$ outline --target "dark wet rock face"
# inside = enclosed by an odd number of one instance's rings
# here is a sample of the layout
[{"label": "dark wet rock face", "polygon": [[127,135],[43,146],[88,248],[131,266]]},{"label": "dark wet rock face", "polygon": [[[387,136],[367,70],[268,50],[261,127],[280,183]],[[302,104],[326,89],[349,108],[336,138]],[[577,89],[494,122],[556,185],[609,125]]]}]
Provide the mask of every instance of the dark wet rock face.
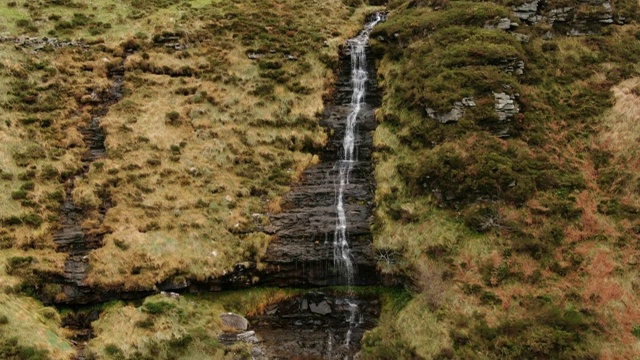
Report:
[{"label": "dark wet rock face", "polygon": [[[341,68],[333,99],[326,105],[322,123],[332,135],[325,150],[321,155],[321,163],[306,170],[301,180],[283,200],[283,212],[271,217],[276,236],[269,246],[264,260],[267,264],[266,272],[261,278],[265,284],[283,286],[320,286],[345,284],[334,264],[334,236],[338,214],[336,206],[338,161],[342,150],[346,124],[345,119],[349,115],[353,89],[351,81],[351,67],[349,54],[345,52],[341,58]],[[375,284],[379,281],[375,269],[375,263],[371,248],[370,224],[372,220],[374,183],[371,159],[372,145],[372,132],[376,126],[374,107],[380,103],[375,78],[375,69],[368,64],[369,79],[366,85],[366,99],[356,121],[354,163],[348,175],[348,183],[344,189],[344,209],[347,221],[349,246],[353,261],[355,276],[353,285]]]},{"label": "dark wet rock face", "polygon": [[378,300],[372,299],[362,299],[354,300],[343,297],[328,295],[318,292],[311,292],[304,295],[285,300],[279,303],[270,305],[263,314],[249,319],[252,328],[255,332],[259,342],[255,346],[258,359],[338,359],[353,358],[356,354],[365,331],[374,327],[380,311],[380,306]]}]

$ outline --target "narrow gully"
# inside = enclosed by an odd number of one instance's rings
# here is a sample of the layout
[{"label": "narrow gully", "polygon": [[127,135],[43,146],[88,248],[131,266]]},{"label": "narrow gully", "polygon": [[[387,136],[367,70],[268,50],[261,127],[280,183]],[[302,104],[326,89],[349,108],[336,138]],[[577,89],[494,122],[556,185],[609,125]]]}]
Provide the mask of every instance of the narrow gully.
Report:
[{"label": "narrow gully", "polygon": [[[329,106],[328,118],[334,121],[334,134],[339,134],[341,143],[335,157],[325,158],[317,167],[306,172],[303,182],[286,199],[298,199],[293,208],[279,218],[280,231],[275,234],[280,239],[269,247],[267,258],[268,263],[270,251],[273,257],[274,248],[280,250],[284,241],[296,244],[293,253],[279,253],[279,260],[312,258],[328,261],[320,274],[300,274],[303,279],[311,279],[315,276],[325,277],[325,282],[332,285],[347,285],[346,295],[334,296],[313,290],[304,295],[274,305],[261,316],[250,319],[258,337],[262,340],[257,346],[257,356],[272,359],[307,358],[340,359],[352,359],[360,349],[360,343],[366,330],[373,327],[379,314],[378,299],[358,298],[351,286],[364,284],[358,274],[363,270],[362,261],[371,261],[370,235],[369,231],[372,206],[373,186],[371,162],[371,131],[375,124],[372,107],[366,101],[369,74],[372,69],[367,63],[366,52],[370,33],[376,24],[384,20],[384,14],[376,13],[367,22],[364,28],[358,35],[347,42],[347,57],[350,61],[349,86],[338,90],[342,93],[350,92],[350,98],[338,94],[336,103]],[[326,199],[317,202],[318,198],[329,196],[332,188],[334,197],[333,204],[327,206]],[[310,224],[319,232],[308,234],[307,229]],[[333,225],[333,242],[326,235]],[[305,192],[310,192],[316,196],[301,196]],[[339,102],[345,98],[349,98],[349,104]],[[358,206],[364,199],[367,206]],[[352,253],[352,246],[356,246],[358,251]],[[325,238],[323,245],[316,239]],[[375,280],[370,277],[363,282]],[[327,169],[325,173],[316,169]],[[352,239],[351,230],[356,234]]]},{"label": "narrow gully", "polygon": [[[129,53],[125,52],[119,65],[109,71],[108,77],[112,82],[111,87],[101,92],[94,92],[90,95],[95,99],[96,104],[90,111],[91,117],[89,123],[79,128],[88,149],[82,156],[82,170],[66,180],[65,188],[66,196],[61,208],[61,219],[58,225],[58,230],[54,235],[54,241],[59,252],[67,252],[68,256],[65,263],[62,287],[65,294],[73,294],[83,286],[89,266],[88,252],[101,246],[104,234],[85,231],[82,226],[86,217],[85,209],[76,205],[72,195],[75,181],[88,173],[92,163],[105,157],[106,153],[104,142],[106,137],[100,125],[100,121],[108,112],[110,106],[118,102],[123,96],[123,85],[125,72],[124,63]],[[97,319],[99,314],[96,310],[86,313],[81,311],[67,314],[62,321],[63,326],[74,333],[73,340],[78,351],[78,359],[84,359],[84,343],[93,336],[91,322]],[[105,215],[111,204],[108,195],[103,195],[101,204],[98,210],[100,224]]]}]

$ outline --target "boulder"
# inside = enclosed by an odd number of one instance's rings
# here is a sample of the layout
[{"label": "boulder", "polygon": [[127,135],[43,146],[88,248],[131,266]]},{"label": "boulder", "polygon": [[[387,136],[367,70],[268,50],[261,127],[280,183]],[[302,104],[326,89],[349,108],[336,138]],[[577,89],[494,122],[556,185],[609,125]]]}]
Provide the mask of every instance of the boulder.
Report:
[{"label": "boulder", "polygon": [[[228,329],[232,330],[236,332],[242,332],[247,330],[248,324],[248,320],[241,315],[230,313],[220,315],[222,325]],[[233,331],[228,331],[231,332]]]},{"label": "boulder", "polygon": [[312,303],[309,304],[310,311],[317,314],[324,315],[330,314],[333,311],[327,301],[323,301],[318,304]]}]

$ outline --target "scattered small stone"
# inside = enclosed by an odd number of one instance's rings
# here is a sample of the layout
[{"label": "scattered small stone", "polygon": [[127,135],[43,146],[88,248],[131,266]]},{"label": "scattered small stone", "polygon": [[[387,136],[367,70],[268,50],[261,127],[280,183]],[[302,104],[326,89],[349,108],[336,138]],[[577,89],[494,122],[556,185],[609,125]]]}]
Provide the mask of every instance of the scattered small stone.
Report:
[{"label": "scattered small stone", "polygon": [[572,28],[567,34],[568,36],[577,37],[586,36],[590,34],[590,32],[584,32],[578,29],[574,28]]},{"label": "scattered small stone", "polygon": [[475,107],[476,105],[472,97],[465,97],[467,98],[463,98],[462,101],[461,101],[464,106],[469,107]]},{"label": "scattered small stone", "polygon": [[255,331],[248,331],[238,334],[237,335],[238,340],[243,340],[248,339],[254,336],[255,336]]},{"label": "scattered small stone", "polygon": [[164,296],[173,299],[178,300],[180,299],[180,295],[177,293],[173,292],[169,292],[161,291],[161,293],[160,294]]},{"label": "scattered small stone", "polygon": [[247,53],[247,57],[252,60],[257,60],[263,57],[264,55],[265,54],[253,53]]},{"label": "scattered small stone", "polygon": [[232,345],[238,342],[242,342],[255,344],[260,342],[255,333],[255,331],[246,331],[239,333],[233,333],[225,332],[218,337],[221,343],[228,345]]},{"label": "scattered small stone", "polygon": [[278,311],[278,306],[273,305],[269,307],[268,307],[266,311],[266,314],[269,315],[273,315],[277,313]]}]

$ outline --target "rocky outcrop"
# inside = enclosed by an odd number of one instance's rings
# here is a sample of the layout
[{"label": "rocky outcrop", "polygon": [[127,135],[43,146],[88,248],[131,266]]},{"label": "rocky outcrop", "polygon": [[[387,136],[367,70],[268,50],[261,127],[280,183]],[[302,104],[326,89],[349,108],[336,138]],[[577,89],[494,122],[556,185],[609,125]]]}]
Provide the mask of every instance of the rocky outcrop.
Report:
[{"label": "rocky outcrop", "polygon": [[510,73],[517,75],[523,75],[524,73],[525,65],[524,61],[521,60],[516,57],[512,57],[501,60],[498,66],[503,72]]},{"label": "rocky outcrop", "polygon": [[[626,22],[626,18],[615,13],[611,3],[607,0],[578,1],[575,6],[564,6],[552,8],[544,0],[535,0],[518,5],[512,6],[513,14],[518,18],[527,23],[532,24],[544,21],[548,22],[556,32],[571,36],[582,36],[600,33],[602,27],[612,24],[622,25]],[[506,30],[513,28],[503,24],[502,28]]]},{"label": "rocky outcrop", "polygon": [[494,92],[495,104],[495,109],[498,114],[499,121],[510,121],[519,111],[519,104],[515,101],[516,96],[507,94],[503,92],[499,93]]},{"label": "rocky outcrop", "polygon": [[516,6],[512,6],[513,14],[520,19],[530,23],[535,23],[541,21],[544,17],[538,13],[539,9],[540,1],[538,0],[533,1],[524,3]]},{"label": "rocky outcrop", "polygon": [[[511,127],[510,123],[520,111],[520,106],[517,100],[518,94],[511,95],[506,92],[494,92],[494,109],[498,117],[498,121],[492,125],[492,131],[497,137],[506,138],[510,137]],[[511,89],[505,89],[508,91]]]},{"label": "rocky outcrop", "polygon": [[426,108],[427,115],[431,118],[443,124],[460,121],[465,112],[464,107],[472,107],[476,106],[473,98],[469,97],[468,98],[464,98],[459,102],[455,102],[453,107],[450,111],[441,114],[437,113],[434,109],[430,108]]},{"label": "rocky outcrop", "polygon": [[62,41],[56,38],[48,37],[38,37],[16,36],[18,37],[10,36],[0,36],[0,43],[12,43],[19,47],[30,48],[34,51],[38,51],[47,48],[73,47],[88,48],[88,45],[81,41]]},{"label": "rocky outcrop", "polygon": [[338,296],[328,295],[321,292],[311,292],[303,295],[285,300],[267,307],[264,313],[250,318],[251,327],[260,341],[255,346],[265,359],[289,359],[292,354],[296,354],[297,358],[314,359],[352,359],[360,348],[360,343],[365,331],[373,327],[380,311],[379,300],[370,298],[348,299]]},{"label": "rocky outcrop", "polygon": [[[57,247],[57,251],[70,253],[65,263],[63,280],[63,290],[68,297],[79,292],[78,287],[84,286],[83,282],[86,277],[89,266],[89,258],[88,254],[91,250],[101,246],[103,235],[99,232],[89,232],[84,230],[82,226],[85,219],[85,209],[75,204],[72,194],[74,187],[74,181],[88,172],[90,167],[93,162],[104,157],[106,152],[104,143],[105,135],[100,126],[100,119],[107,114],[109,107],[114,104],[122,98],[124,74],[124,56],[122,63],[110,71],[108,75],[114,85],[108,90],[97,93],[93,92],[92,96],[98,99],[91,109],[91,118],[89,123],[79,128],[87,148],[81,159],[83,166],[82,171],[66,181],[65,185],[66,197],[61,209],[60,220],[57,226],[57,230],[54,235],[54,241]],[[109,199],[105,196],[98,210],[100,223],[103,219],[111,204]],[[86,106],[81,102],[80,106]]]}]

